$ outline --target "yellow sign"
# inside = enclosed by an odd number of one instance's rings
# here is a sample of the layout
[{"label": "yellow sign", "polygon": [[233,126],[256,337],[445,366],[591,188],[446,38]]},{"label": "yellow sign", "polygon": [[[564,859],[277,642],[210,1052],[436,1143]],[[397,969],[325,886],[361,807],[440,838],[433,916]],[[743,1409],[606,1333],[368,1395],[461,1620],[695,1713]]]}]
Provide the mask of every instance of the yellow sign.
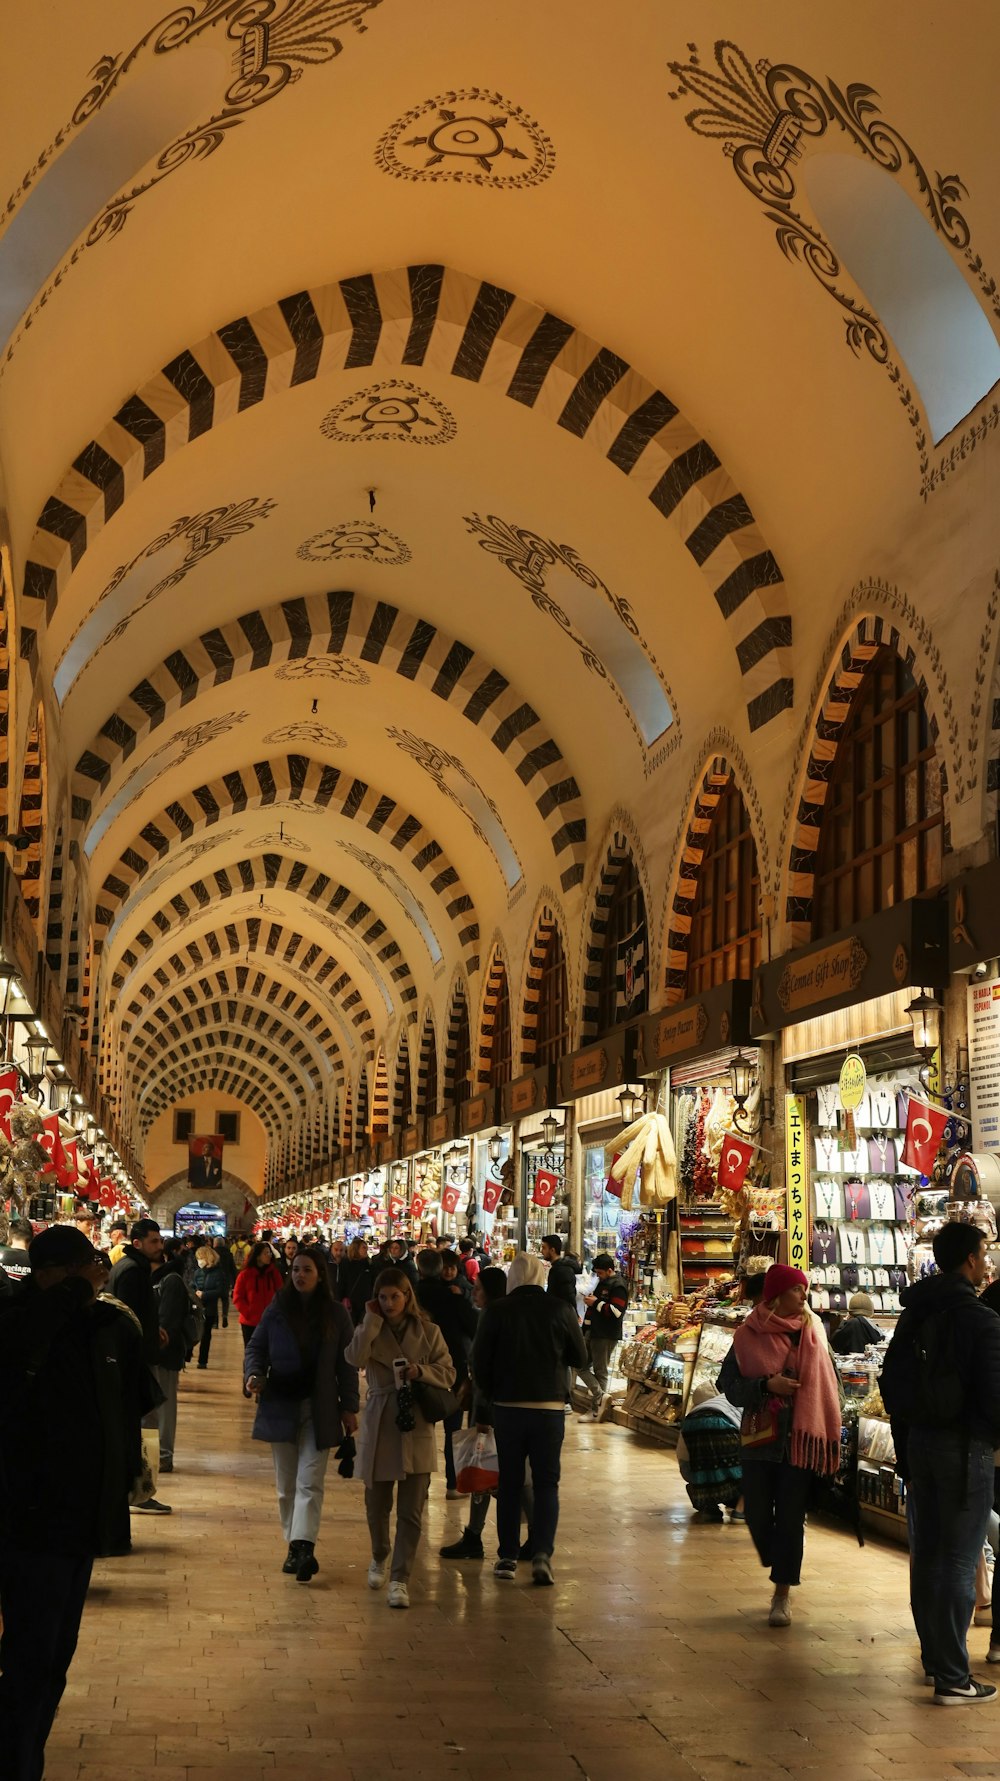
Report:
[{"label": "yellow sign", "polygon": [[845,1059],[840,1071],[839,1084],[839,1102],[845,1112],[853,1112],[860,1106],[865,1094],[867,1082],[867,1074],[864,1062],[858,1054],[849,1054]]},{"label": "yellow sign", "polygon": [[806,1182],[805,1123],[803,1101],[799,1096],[788,1093],[785,1097],[787,1229],[788,1237],[788,1263],[808,1273],[808,1216]]},{"label": "yellow sign", "polygon": [[858,939],[853,936],[812,952],[785,967],[778,985],[777,994],[781,1008],[786,1013],[851,992],[858,987],[869,962],[869,956]]}]

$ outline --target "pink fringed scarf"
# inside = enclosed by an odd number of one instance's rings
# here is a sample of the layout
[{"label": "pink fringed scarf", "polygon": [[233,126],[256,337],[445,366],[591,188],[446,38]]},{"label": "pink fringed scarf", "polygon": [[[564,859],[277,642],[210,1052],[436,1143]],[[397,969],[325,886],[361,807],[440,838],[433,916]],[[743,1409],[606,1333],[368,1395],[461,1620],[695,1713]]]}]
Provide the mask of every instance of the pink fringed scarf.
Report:
[{"label": "pink fringed scarf", "polygon": [[[809,1312],[786,1318],[777,1316],[759,1303],[735,1334],[734,1346],[740,1370],[745,1378],[767,1378],[784,1371],[800,1380],[800,1390],[794,1394],[790,1457],[792,1464],[823,1474],[836,1474],[840,1463],[841,1410],[838,1389],[822,1326]],[[790,1350],[789,1341],[800,1330],[798,1347]]]}]

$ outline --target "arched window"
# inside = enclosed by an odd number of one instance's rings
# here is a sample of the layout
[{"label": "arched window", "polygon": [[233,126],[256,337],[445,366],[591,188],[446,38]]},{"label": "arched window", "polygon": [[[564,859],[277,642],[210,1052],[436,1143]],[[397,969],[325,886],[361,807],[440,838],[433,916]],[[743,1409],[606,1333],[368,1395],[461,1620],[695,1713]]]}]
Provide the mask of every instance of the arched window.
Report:
[{"label": "arched window", "polygon": [[566,964],[561,935],[557,926],[553,925],[549,931],[540,973],[535,1052],[536,1067],[551,1062],[565,1055],[568,1045],[568,993]]},{"label": "arched window", "polygon": [[395,1106],[396,1124],[408,1124],[412,1115],[412,1088],[410,1050],[408,1043],[404,1035],[397,1058]]},{"label": "arched window", "polygon": [[718,801],[712,820],[699,873],[691,921],[686,994],[690,996],[737,978],[750,978],[760,959],[761,933],[757,852],[744,801],[732,778]]},{"label": "arched window", "polygon": [[492,1030],[488,1081],[491,1088],[496,1088],[510,1081],[512,1076],[512,1038],[509,987],[506,969],[502,967],[493,1010]]},{"label": "arched window", "polygon": [[355,1142],[359,1145],[368,1143],[370,1136],[369,1111],[369,1098],[367,1077],[363,1068],[359,1080],[355,1126]]},{"label": "arched window", "polygon": [[422,1096],[419,1109],[420,1116],[424,1116],[436,1113],[438,1098],[438,1076],[436,1039],[432,1023],[428,1020],[425,1025],[421,1049]]},{"label": "arched window", "polygon": [[639,875],[631,856],[625,856],[613,888],[609,904],[602,956],[597,1011],[597,1030],[603,1032],[624,1020],[645,1012],[648,1006],[646,959],[646,913]]},{"label": "arched window", "polygon": [[814,899],[814,936],[828,934],[941,884],[944,829],[940,772],[922,696],[903,660],[890,647],[883,647],[873,658],[855,694],[837,749],[821,820]]},{"label": "arched window", "polygon": [[470,1098],[471,1091],[470,1074],[472,1061],[471,1052],[471,1039],[468,1006],[464,995],[458,995],[453,1013],[452,1022],[454,1052],[452,1066],[452,1101],[458,1106]]}]

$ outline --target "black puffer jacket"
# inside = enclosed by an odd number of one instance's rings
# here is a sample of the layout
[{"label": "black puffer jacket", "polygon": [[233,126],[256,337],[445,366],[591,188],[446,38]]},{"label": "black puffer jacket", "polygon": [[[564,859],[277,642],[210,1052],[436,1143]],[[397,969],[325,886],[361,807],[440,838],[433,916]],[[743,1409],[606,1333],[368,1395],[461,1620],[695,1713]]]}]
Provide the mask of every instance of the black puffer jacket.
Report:
[{"label": "black puffer jacket", "polygon": [[894,1368],[906,1354],[916,1327],[929,1317],[947,1318],[949,1351],[965,1387],[965,1411],[956,1425],[967,1436],[987,1443],[995,1449],[1000,1445],[1000,1316],[981,1301],[969,1279],[955,1271],[916,1282],[900,1295],[904,1308],[883,1363],[884,1376],[883,1393],[890,1416],[898,1468],[905,1477],[909,1425],[899,1411],[893,1413],[891,1384]]},{"label": "black puffer jacket", "polygon": [[587,1369],[590,1360],[575,1312],[540,1286],[525,1285],[487,1306],[481,1315],[473,1347],[472,1365],[478,1393],[485,1399],[501,1403],[565,1403],[568,1367]]},{"label": "black puffer jacket", "polygon": [[547,1285],[547,1292],[564,1303],[575,1312],[576,1308],[578,1278],[582,1271],[581,1264],[571,1255],[565,1253],[550,1264]]},{"label": "black puffer jacket", "polygon": [[456,1372],[456,1380],[459,1384],[469,1376],[469,1346],[477,1331],[478,1315],[462,1292],[453,1293],[450,1286],[439,1278],[431,1277],[419,1280],[416,1290],[418,1303],[440,1330],[446,1344]]}]

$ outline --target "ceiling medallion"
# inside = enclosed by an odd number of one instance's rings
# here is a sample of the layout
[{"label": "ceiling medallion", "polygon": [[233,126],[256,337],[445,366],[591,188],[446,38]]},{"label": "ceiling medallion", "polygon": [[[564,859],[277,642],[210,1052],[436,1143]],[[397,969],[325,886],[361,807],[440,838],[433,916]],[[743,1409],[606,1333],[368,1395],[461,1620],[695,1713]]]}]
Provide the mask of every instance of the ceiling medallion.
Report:
[{"label": "ceiling medallion", "polygon": [[410,549],[397,535],[385,528],[366,521],[355,521],[326,529],[303,542],[298,548],[296,554],[301,560],[325,562],[348,559],[358,559],[384,566],[401,566],[411,559]]},{"label": "ceiling medallion", "polygon": [[290,837],[282,828],[278,831],[270,831],[256,838],[252,845],[257,847],[272,846],[279,846],[291,852],[304,853],[310,853],[311,849],[307,844],[296,838]]},{"label": "ceiling medallion", "polygon": [[286,662],[276,669],[276,678],[289,681],[296,681],[314,678],[323,678],[337,680],[344,684],[363,686],[370,684],[370,676],[364,668],[350,658],[336,655],[328,655],[320,657],[308,656]]},{"label": "ceiling medallion", "polygon": [[387,440],[418,444],[439,445],[451,441],[457,430],[454,418],[446,407],[428,392],[404,379],[388,379],[346,398],[334,407],[322,421],[320,431],[333,442],[365,442]]},{"label": "ceiling medallion", "polygon": [[446,92],[411,109],[388,129],[375,147],[376,166],[391,176],[415,181],[456,182],[505,189],[531,188],[549,178],[555,163],[555,152],[549,137],[523,110],[495,92],[475,87]]},{"label": "ceiling medallion", "polygon": [[346,740],[337,732],[319,723],[301,721],[285,725],[265,735],[264,742],[275,744],[303,741],[336,749],[347,747]]}]

